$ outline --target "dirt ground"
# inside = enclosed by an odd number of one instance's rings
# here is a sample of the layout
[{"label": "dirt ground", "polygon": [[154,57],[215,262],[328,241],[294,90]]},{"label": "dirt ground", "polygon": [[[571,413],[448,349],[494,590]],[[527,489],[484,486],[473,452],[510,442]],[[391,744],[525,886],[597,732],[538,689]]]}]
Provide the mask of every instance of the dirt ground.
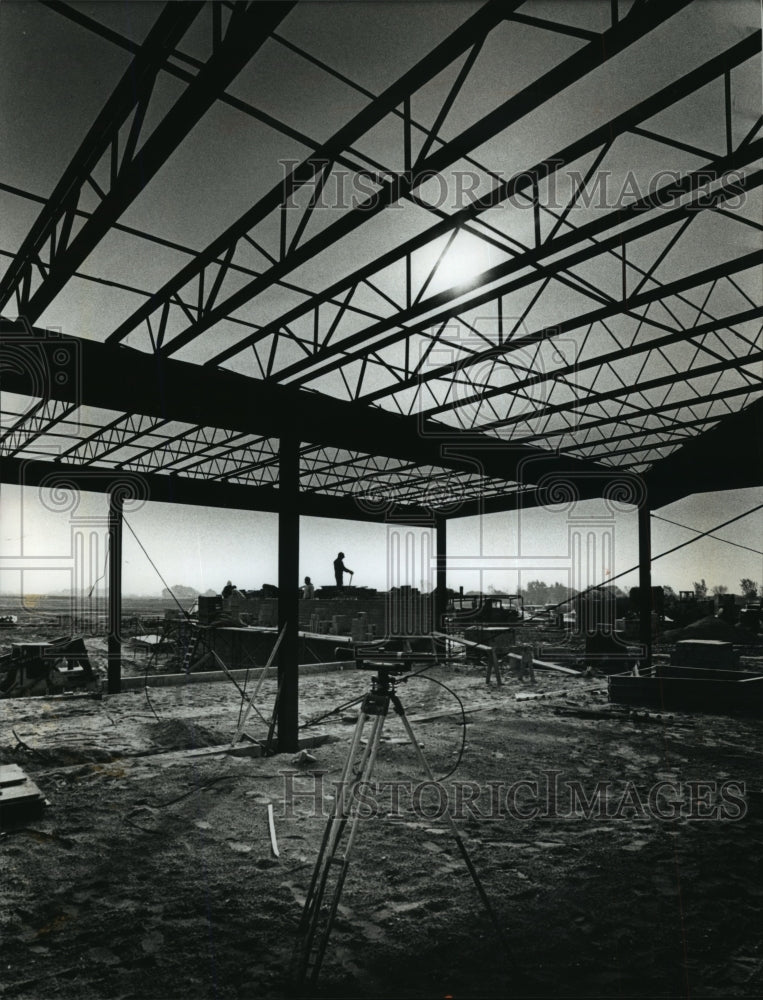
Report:
[{"label": "dirt ground", "polygon": [[[453,689],[468,708],[465,750],[456,773],[442,782],[472,860],[496,913],[504,943],[499,940],[447,827],[433,817],[440,793],[431,787],[416,800],[403,789],[397,807],[381,792],[360,829],[316,993],[324,997],[758,997],[763,995],[763,823],[760,720],[676,714],[635,713],[607,703],[606,680],[538,672],[535,685],[508,675],[503,687],[487,686],[477,667],[439,667],[430,673]],[[238,724],[240,697],[231,683],[153,689],[94,699],[19,699],[0,702],[0,762],[21,765],[50,802],[43,816],[0,836],[4,872],[0,884],[0,996],[22,1000],[55,997],[64,1000],[289,997],[295,934],[325,822],[315,804],[326,804],[346,756],[356,708],[347,708],[302,733],[327,740],[309,751],[316,760],[294,765],[291,753],[269,757],[235,756],[202,748],[229,742]],[[450,691],[418,678],[399,690],[434,774],[443,775],[457,763],[462,735],[461,713]],[[370,675],[352,670],[305,677],[301,686],[300,716],[303,723],[364,694]],[[378,763],[378,781],[419,782],[423,777],[397,717],[389,719]],[[575,781],[589,799],[599,781],[610,783],[603,808],[586,816],[568,794]],[[271,851],[267,805],[272,803],[280,857]],[[649,797],[658,781],[669,782],[670,801]],[[260,704],[266,715],[275,692],[266,682]],[[265,733],[256,717],[248,729],[257,738]]]}]

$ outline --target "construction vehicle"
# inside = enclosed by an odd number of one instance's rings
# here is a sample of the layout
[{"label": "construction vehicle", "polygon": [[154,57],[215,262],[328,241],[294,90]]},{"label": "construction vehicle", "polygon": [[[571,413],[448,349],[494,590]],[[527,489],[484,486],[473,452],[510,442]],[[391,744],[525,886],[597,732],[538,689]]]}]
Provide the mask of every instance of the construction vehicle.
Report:
[{"label": "construction vehicle", "polygon": [[523,600],[520,594],[507,595],[457,594],[450,599],[446,613],[446,620],[451,628],[460,628],[478,624],[516,624],[524,618]]},{"label": "construction vehicle", "polygon": [[12,644],[11,652],[0,657],[0,697],[24,697],[34,695],[50,695],[79,690],[100,691],[100,681],[91,666],[83,639],[79,637],[65,637],[46,642]]}]

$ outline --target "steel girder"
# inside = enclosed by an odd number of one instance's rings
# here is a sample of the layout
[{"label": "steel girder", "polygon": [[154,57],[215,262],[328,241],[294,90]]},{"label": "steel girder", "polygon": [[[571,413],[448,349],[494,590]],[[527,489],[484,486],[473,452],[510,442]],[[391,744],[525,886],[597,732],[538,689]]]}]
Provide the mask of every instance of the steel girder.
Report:
[{"label": "steel girder", "polygon": [[[182,30],[168,31],[164,25],[161,34],[162,45],[158,52],[151,48],[151,59],[141,74],[137,100],[131,95],[132,77],[128,71],[61,180],[58,204],[43,213],[25,242],[27,248],[9,292],[24,278],[19,297],[19,313],[33,323],[43,312],[114,223],[147,184],[216,99],[293,7],[293,2],[261,4],[235,0],[224,35],[216,37],[210,57],[152,133],[139,144],[141,130],[158,71],[202,4],[171,4],[162,17],[182,18]],[[79,194],[88,179],[102,200],[79,232],[70,240]],[[102,155],[110,155],[109,190],[104,192],[91,175]],[[134,111],[132,126],[120,156],[119,130],[130,111]],[[31,285],[33,271],[39,271],[42,282],[32,292]],[[39,255],[47,239],[50,243],[47,259],[43,262]]]},{"label": "steel girder", "polygon": [[[218,94],[218,100],[304,145],[315,153],[321,149],[322,144],[304,133],[298,131],[259,108],[227,93]],[[138,51],[140,46],[82,13],[57,0],[41,0],[46,6],[111,42],[132,52]],[[389,175],[391,171],[372,157],[351,147],[349,151],[355,159],[343,154],[336,154],[335,162],[357,173],[377,172],[378,176]],[[360,92],[375,100],[376,96],[275,32],[271,32],[271,38],[300,54]],[[115,222],[113,229],[156,242],[195,257],[197,251]],[[391,113],[400,117],[407,127],[416,129],[438,144],[444,144],[444,140],[435,137],[428,128],[418,122],[409,114],[395,107]],[[261,272],[236,262],[218,259],[210,262],[232,274],[244,274],[256,279]],[[193,80],[193,74],[169,61],[162,66],[164,71],[187,82]],[[372,320],[380,317],[349,302],[342,303],[328,300],[349,313],[364,315]],[[188,319],[193,319],[192,305],[176,294],[172,302],[184,312]],[[313,293],[281,278],[276,285],[302,294],[307,297]],[[447,214],[417,197],[414,203],[441,217]],[[177,52],[174,57],[197,68],[203,65],[199,60]],[[465,161],[477,167],[490,176],[494,176],[490,170],[470,157],[464,157]],[[251,324],[233,317],[227,317],[227,322],[251,328]],[[27,197],[31,196],[9,186],[0,186],[12,193]],[[76,272],[75,276],[84,280],[99,281],[92,276]],[[155,293],[121,286],[149,297]],[[86,219],[90,214],[80,211],[75,214]],[[273,263],[276,258],[270,257],[268,262]],[[259,252],[264,254],[262,247],[258,246]]]},{"label": "steel girder", "polygon": [[56,400],[48,400],[42,399],[9,428],[0,435],[0,454],[3,458],[14,455],[26,448],[33,441],[46,433],[60,421],[68,417],[77,408],[76,404],[71,404]]},{"label": "steel girder", "polygon": [[545,480],[541,490],[530,490],[506,497],[485,497],[478,501],[466,501],[448,513],[449,518],[464,517],[507,512],[554,502],[553,491],[556,486],[563,487],[567,499],[585,500],[600,497],[606,493],[614,499],[622,500],[622,496],[631,496],[634,504],[641,497],[653,509],[658,509],[688,495],[726,489],[731,490],[763,486],[763,398],[741,411],[717,419],[716,426],[700,437],[696,438],[640,476],[616,467],[610,468],[608,480],[555,477]]},{"label": "steel girder", "polygon": [[[306,302],[289,310],[277,319],[265,325],[238,343],[216,354],[207,364],[211,367],[224,363],[243,349],[278,333],[290,324],[312,312],[315,321],[307,326],[318,326],[318,312],[321,306],[353,290],[376,273],[402,260],[409,260],[415,251],[440,238],[457,231],[489,209],[494,208],[552,177],[565,166],[600,148],[607,148],[617,137],[632,131],[637,125],[679,101],[759,53],[761,48],[761,32],[756,32],[668,86],[536,165],[500,183],[488,193],[392,250],[314,295]],[[397,306],[395,312],[380,324],[364,332],[368,340],[394,327],[399,316]],[[401,319],[405,322],[422,314],[427,310],[420,308]],[[421,329],[417,327],[403,332],[406,336]],[[528,256],[525,263],[534,265],[533,256]],[[443,295],[443,302],[457,296]]]},{"label": "steel girder", "polygon": [[[115,222],[112,226],[112,230],[179,252],[189,257],[196,257],[197,251],[193,248],[134,227]],[[71,277],[109,287],[116,287],[149,298],[153,293],[143,288],[85,273],[77,270]],[[0,182],[0,191],[4,191],[12,195],[42,204],[46,204],[46,199],[31,192]],[[381,319],[378,314],[349,303],[347,305],[336,299],[330,299],[329,304],[339,307],[343,306],[349,312],[364,316],[368,319]],[[251,277],[255,277],[260,273],[245,265],[233,263],[229,265],[231,271]],[[285,289],[306,296],[312,295],[310,291],[294,283],[282,280],[278,284]],[[176,296],[175,304],[189,314],[193,305]],[[76,218],[89,219],[93,213],[78,208],[74,213]],[[229,317],[228,322],[250,329],[251,325],[234,317]],[[0,255],[14,258],[16,254],[0,249]],[[223,265],[223,260],[215,260],[214,264]]]},{"label": "steel girder", "polygon": [[[316,181],[329,164],[419,88],[429,81],[465,52],[481,41],[512,7],[519,6],[520,0],[491,0],[415,66],[389,87],[308,158],[298,165],[294,170],[202,252],[110,335],[109,342],[118,342],[139,325],[158,313],[162,317],[171,308],[174,298],[188,283],[197,279],[201,297],[193,296],[199,302],[198,315],[206,320],[212,313],[228,268],[220,268],[214,276],[210,273],[205,281],[205,271],[215,259],[221,257],[227,262],[232,260],[239,241],[246,238],[255,227],[274,211],[283,217],[288,203],[301,188]],[[181,345],[176,337],[173,350]],[[163,326],[161,318],[157,325],[162,332]],[[163,354],[172,353],[159,346]],[[282,242],[286,242],[285,227]]]},{"label": "steel girder", "polygon": [[[699,398],[682,399],[651,406],[647,416],[651,418],[686,408],[691,410],[693,406],[708,405],[736,397],[752,395],[761,390],[753,386],[748,385],[727,388],[716,392],[705,393]],[[518,435],[512,442],[516,444],[529,444],[537,440],[549,441],[573,433],[579,433],[607,426],[614,423],[623,423],[623,416],[612,414],[577,423],[574,427],[548,428],[532,433]],[[719,420],[718,415],[705,417],[707,423]],[[683,427],[683,422],[679,421],[674,426]],[[629,419],[631,423],[636,417],[632,414]],[[697,418],[694,413],[691,423]]]},{"label": "steel girder", "polygon": [[[108,493],[116,489],[125,490],[127,496],[146,501],[278,513],[281,501],[279,490],[268,487],[220,483],[148,472],[139,474],[121,470],[85,468],[76,464],[4,457],[0,465],[0,482],[26,487],[76,489],[86,492]],[[336,518],[370,522],[383,522],[389,520],[404,524],[425,524],[432,521],[432,512],[420,506],[387,504],[374,506],[345,497],[306,495],[299,498],[299,513],[304,516]]]},{"label": "steel girder", "polygon": [[[138,456],[120,462],[120,466],[126,468],[131,465],[147,469],[154,468],[158,466],[165,470],[186,462],[181,474],[186,477],[190,475],[207,475],[211,472],[216,479],[230,478],[262,469],[273,462],[272,457],[262,461],[262,453],[258,452],[251,455],[256,460],[243,467],[234,464],[245,456],[247,445],[240,447],[233,443],[239,436],[250,432],[237,431],[232,437],[228,437],[224,443],[215,439],[213,429],[217,422],[214,415],[205,422],[211,426],[197,425],[179,435],[175,435],[170,441],[164,441],[159,444],[158,449],[147,449],[143,456]],[[98,440],[97,435],[91,435],[90,442],[89,461],[98,461],[118,448],[133,441],[137,441],[141,435],[130,429],[130,414],[121,419],[121,424],[115,421],[115,428],[118,432],[109,436],[105,435]],[[717,158],[717,166],[728,169],[730,163],[737,163],[748,162],[759,154],[759,145],[751,142],[756,130],[752,130],[746,139],[736,151],[732,150],[729,136],[727,144],[727,158]],[[733,49],[734,57],[727,53],[713,61],[716,69],[727,75],[731,65],[737,65],[742,58],[742,53],[748,51],[750,46],[756,46],[756,52],[760,47],[760,33],[756,35],[746,39]],[[458,431],[426,421],[429,425],[425,432],[431,432],[437,443],[437,448],[442,449],[443,444],[448,444],[452,447],[459,448],[458,440],[461,436]],[[467,467],[473,471],[476,461],[478,465],[484,456],[480,448],[487,447],[478,434],[471,440],[467,440],[466,451],[469,455],[468,459],[462,461],[460,468],[462,475]],[[642,306],[645,302],[658,301],[675,292],[675,288],[681,286],[680,282],[671,284],[673,285],[649,290],[654,293],[654,298],[650,300],[638,300],[635,293],[630,293],[627,297],[631,311]],[[625,418],[621,413],[614,417],[604,417],[600,425],[598,421],[588,422],[579,428],[572,427],[559,431],[550,431],[548,436],[552,438],[556,434],[569,434],[585,427],[601,426],[608,420],[617,420],[621,422],[625,420],[637,421],[638,415],[632,414]],[[702,335],[699,328],[693,328],[687,331],[679,330],[671,330],[667,327],[663,326],[667,333],[667,337],[675,337],[677,342],[683,339],[690,340]],[[735,317],[729,317],[718,319],[712,318],[710,323],[703,326],[708,328],[714,323],[723,324],[727,321],[744,322],[748,319],[755,318],[753,310],[749,310],[747,314],[735,314]],[[150,417],[146,414],[143,433],[149,433],[153,430],[159,430],[168,420],[163,418],[157,420],[155,416]],[[232,470],[222,463],[219,455],[208,454],[223,443],[229,447],[228,454],[233,465]],[[715,393],[711,398],[716,399],[730,398],[734,393],[743,394],[751,394],[755,392],[755,385],[744,387],[738,387],[732,392]],[[368,418],[374,429],[369,440],[378,442],[382,436],[382,420],[377,423],[373,410]],[[434,460],[434,455],[438,452],[424,449],[408,464],[408,468],[414,467],[416,462],[422,463]],[[610,253],[614,251],[616,244],[616,240],[606,244],[599,244],[594,248],[586,249],[586,252],[597,253]],[[719,370],[726,370],[725,366],[732,367],[736,365],[748,364],[749,360],[745,358],[738,358],[719,361],[719,366],[715,366]],[[531,375],[526,378],[522,378],[511,388],[520,391],[532,384],[537,384],[538,376]],[[575,407],[584,408],[597,405],[597,394],[591,392],[587,398],[582,398],[576,402]],[[36,420],[34,416],[30,415],[28,430],[31,430],[32,434],[44,433],[44,425],[41,420]],[[532,455],[523,452],[515,455],[512,460],[519,466],[525,459],[544,457],[548,460],[549,456],[544,453]],[[300,242],[302,230],[291,238],[291,247],[286,246],[286,253],[282,259],[286,259],[290,252],[300,249]],[[215,265],[220,268],[220,272],[238,267],[235,261],[231,260],[226,263],[225,257],[219,256]],[[604,356],[588,363],[588,367],[617,360],[618,351]],[[321,402],[319,423],[324,422],[326,427],[332,423],[332,411],[325,410]],[[185,303],[180,305],[175,297],[175,305],[183,310],[187,318],[193,322],[195,313],[195,307],[190,307]],[[401,382],[386,390],[382,390],[377,398],[393,394],[403,387]],[[633,123],[630,131],[649,137],[655,137],[653,134]],[[340,302],[340,309],[352,310],[354,306],[351,300],[352,293],[344,301]],[[287,395],[279,399],[279,412],[284,414],[288,408]],[[568,267],[574,265],[576,260],[573,256],[572,265],[567,261],[556,262],[560,273]],[[579,234],[569,234],[570,239],[574,238],[573,243],[579,239],[595,239],[590,233],[584,233],[581,238]],[[358,421],[365,421],[367,408],[354,410]],[[563,469],[564,463],[550,461],[545,468],[557,470]],[[335,482],[335,486],[340,487],[355,480],[351,477],[344,477]],[[669,406],[655,408],[655,412],[659,414],[667,414],[675,404],[675,402]],[[311,454],[315,454],[316,449],[313,445],[302,449],[303,458]],[[562,378],[572,372],[563,372],[551,371],[549,378]],[[702,401],[682,400],[676,405],[691,409],[692,402],[698,403]],[[595,447],[595,442],[590,444],[571,445],[572,450]],[[453,407],[449,404],[433,411],[426,411],[426,415],[451,409]],[[505,347],[505,354],[515,349],[515,341],[500,346]],[[470,50],[468,60],[479,46],[479,40],[476,40]],[[718,416],[708,416],[702,423],[718,422]],[[602,298],[604,309],[608,308],[612,305],[622,305],[625,303],[607,303],[606,298]],[[694,373],[698,375],[711,371],[714,366],[710,366]],[[436,473],[437,478],[447,479],[450,474],[446,472]],[[610,452],[614,455],[624,454],[635,449],[620,449],[619,452]],[[694,72],[695,85],[698,78],[696,74],[706,72],[706,67],[701,67],[699,71]],[[628,314],[629,310],[621,308],[612,315]],[[175,340],[166,345],[169,353],[174,349]],[[699,272],[705,276],[711,272],[718,276],[719,272],[715,269],[709,269],[707,273]],[[115,404],[102,402],[94,405],[108,406],[113,409]],[[664,442],[660,445],[656,445],[655,450],[660,447],[667,447],[671,446],[670,442]],[[21,431],[24,422],[20,421],[13,430]],[[403,336],[408,337],[414,331],[410,328],[404,331]],[[732,267],[728,272],[719,276],[726,277],[734,272],[736,268]],[[636,316],[642,322],[654,322],[643,316]],[[341,465],[346,463],[333,463],[334,474]],[[428,380],[431,372],[418,372]],[[637,387],[630,391],[635,395],[644,387]],[[432,133],[432,142],[439,141],[434,133],[438,130],[434,129]],[[560,218],[554,230],[556,232],[564,220]],[[548,412],[539,411],[537,416],[542,417],[547,416]],[[316,296],[309,308],[315,307],[317,313]],[[369,402],[369,393],[362,397],[363,402]],[[678,423],[678,428],[688,426],[689,422]],[[501,468],[501,474],[505,481],[506,467]],[[697,287],[697,282],[682,287],[689,288]],[[466,303],[459,306],[459,310],[468,307],[471,303]],[[601,466],[597,469],[590,469],[600,475],[602,471]],[[750,262],[754,254],[740,260]],[[691,146],[691,151],[695,153],[704,152]],[[638,347],[631,354],[644,351],[642,347]],[[463,371],[469,367],[470,358],[463,366]],[[365,452],[368,441],[364,441],[361,449]],[[445,220],[444,225],[448,226],[450,231],[451,224],[450,220]],[[338,431],[335,426],[329,431],[332,435]],[[192,466],[187,463],[192,457],[196,458]],[[428,159],[423,152],[420,156],[421,161]],[[333,158],[336,163],[340,160],[340,153]],[[750,354],[748,358],[753,359],[757,358],[758,354]],[[462,365],[455,365],[455,371],[462,370]],[[283,377],[283,371],[276,374],[276,379]],[[583,466],[572,466],[568,464],[568,468],[575,468],[579,470]],[[172,419],[185,419],[189,422],[193,422],[188,418],[173,417]],[[314,401],[321,397],[309,396],[310,400]],[[332,286],[336,301],[336,284]],[[644,272],[645,281],[651,271],[651,267],[649,272]],[[224,284],[224,279],[218,289],[218,295]],[[340,435],[342,442],[349,439],[345,436]],[[727,122],[727,133],[731,132],[728,120]],[[413,379],[411,383],[425,380],[425,379]],[[747,178],[745,182],[751,184],[753,179]],[[536,200],[535,207],[536,212],[540,209]],[[480,357],[479,351],[474,356],[475,360]],[[548,241],[553,243],[558,249],[559,245],[552,240]],[[410,133],[410,120],[408,120],[408,133]],[[284,324],[283,318],[276,323]],[[537,435],[536,439],[542,439],[542,435]],[[257,414],[256,419],[258,422],[261,416]],[[73,450],[75,451],[81,447],[77,445]],[[719,204],[715,204],[714,208],[719,209]],[[716,280],[712,276],[706,280]],[[255,336],[259,336],[263,331],[259,331]],[[312,408],[313,404],[307,403],[308,407]],[[333,488],[324,483],[325,488]],[[258,279],[253,276],[255,285]],[[496,390],[495,395],[499,394],[501,390]],[[414,424],[409,422],[409,426],[413,428]],[[632,403],[627,403],[632,407],[636,405]],[[563,409],[554,411],[562,413]],[[288,422],[282,426],[289,427]],[[700,276],[689,276],[693,279]],[[738,62],[730,62],[734,58]],[[646,345],[648,349],[654,345]],[[689,379],[694,376],[690,372]],[[642,228],[641,232],[649,231]],[[753,263],[759,263],[756,258]],[[378,261],[373,265],[378,267]],[[55,410],[49,411],[55,415]],[[484,486],[490,485],[485,481]],[[410,299],[410,285],[408,291]],[[626,300],[625,293],[622,300]],[[369,349],[373,352],[374,346]],[[654,430],[649,433],[658,433]],[[590,140],[590,135],[585,141]],[[490,353],[491,348],[485,353]],[[541,274],[541,278],[547,276]],[[351,293],[351,287],[347,288]],[[326,293],[318,293],[322,296]],[[344,363],[344,359],[338,366]],[[678,378],[674,381],[682,381]],[[346,443],[343,447],[349,447]],[[495,462],[495,456],[491,461]],[[678,82],[683,85],[684,81]],[[632,123],[636,120],[631,118]],[[683,147],[689,149],[688,145]],[[273,280],[284,280],[275,278]],[[433,238],[429,236],[427,240]],[[235,349],[239,349],[238,344]],[[459,404],[464,401],[459,400]],[[738,159],[734,160],[735,155]],[[740,220],[746,222],[749,220]],[[402,314],[398,313],[398,317]],[[666,339],[663,343],[667,343]]]},{"label": "steel girder", "polygon": [[[286,206],[294,191],[293,173],[206,250],[195,265],[189,265],[113,333],[112,338],[119,339],[160,310],[164,329],[173,294],[195,279],[202,294],[195,323],[158,350],[165,356],[173,353],[284,276],[372,218],[390,204],[409,195],[417,186],[520,118],[664,22],[691,0],[674,0],[637,11],[607,31],[457,137],[400,173],[384,181],[378,191],[307,242],[286,244]],[[332,150],[345,148],[437,72],[483,38],[501,15],[507,15],[516,4],[504,3],[496,9],[489,3],[459,30],[336,135],[320,165],[312,157],[305,180],[312,181],[318,170],[333,162]],[[212,286],[215,295],[204,298],[203,273],[210,257],[228,253],[232,259],[237,244],[255,225],[274,212],[280,213],[283,222],[280,252],[277,262],[258,278],[216,303],[226,274],[220,269]],[[303,234],[300,221],[295,236]],[[368,119],[360,120],[368,111]]]},{"label": "steel girder", "polygon": [[[602,355],[574,362],[546,372],[535,373],[525,378],[520,378],[512,382],[511,390],[521,392],[547,381],[553,381],[568,375],[576,374],[624,359],[637,357],[673,344],[687,343],[719,330],[725,329],[763,317],[763,307],[758,306],[685,329],[675,330],[643,343],[634,343]],[[539,331],[531,335],[519,338],[516,345],[498,348],[480,357],[505,356],[511,349],[544,343],[543,332]],[[459,399],[458,406],[476,404],[503,393],[506,389],[484,388],[479,394]],[[426,411],[429,416],[448,410],[450,406],[443,405],[430,408]],[[473,364],[472,358],[466,358],[463,367]],[[553,336],[553,328],[548,331],[547,336]]]},{"label": "steel girder", "polygon": [[721,478],[724,489],[732,490],[762,485],[763,481],[763,397],[740,412],[723,417],[715,427],[689,442],[655,466],[646,476],[650,506],[654,508],[666,505],[689,494],[707,492],[715,489],[715,475]]},{"label": "steel girder", "polygon": [[163,419],[158,420],[138,413],[128,413],[115,419],[101,429],[89,435],[63,451],[60,457],[67,460],[76,460],[79,464],[86,466],[103,459],[111,453],[143,436],[159,430],[169,422]]},{"label": "steel girder", "polygon": [[39,362],[40,369],[50,375],[55,369],[55,352],[65,346],[78,360],[77,378],[59,386],[51,375],[42,389],[33,369],[3,372],[4,388],[23,395],[53,398],[199,426],[279,438],[285,429],[295,429],[302,440],[311,439],[353,451],[395,456],[424,464],[474,471],[476,461],[486,476],[516,481],[516,470],[532,459],[538,468],[599,471],[597,466],[534,449],[496,447],[496,441],[483,435],[471,435],[465,440],[443,424],[401,416],[289,387],[270,385],[229,371],[213,371],[173,359],[161,361],[133,349],[27,330],[22,325],[0,320],[0,332],[13,333],[18,345],[24,345]]},{"label": "steel girder", "polygon": [[[19,313],[27,314],[34,274],[38,269],[45,279],[49,268],[55,267],[56,257],[67,249],[82,190],[102,157],[109,153],[111,158],[112,184],[123,167],[129,163],[131,141],[123,152],[120,164],[118,142],[120,130],[130,115],[134,115],[131,136],[137,141],[139,128],[154,86],[158,71],[201,10],[203,2],[167,3],[141,46],[136,46],[135,58],[101,111],[23,242],[0,284],[0,311],[16,293]],[[51,243],[49,258],[43,265],[42,256],[47,241]]]},{"label": "steel girder", "polygon": [[[433,295],[416,305],[399,311],[394,318],[381,322],[366,330],[346,336],[340,343],[328,346],[280,371],[277,379],[281,381],[308,373],[304,381],[312,381],[359,357],[346,354],[353,346],[376,351],[404,340],[422,329],[402,326],[425,315],[427,327],[453,319],[461,312],[492,301],[499,296],[514,292],[580,263],[586,262],[609,250],[691,218],[693,213],[709,209],[763,183],[763,170],[724,183],[716,193],[702,193],[702,187],[710,176],[716,177],[757,160],[763,151],[763,138],[734,153],[687,175],[679,184],[669,184],[621,209],[529,250],[480,274],[475,283],[489,286],[546,258],[563,252],[610,229],[616,228],[652,209],[661,207],[675,200],[677,188],[691,196],[688,203],[672,210],[659,212],[655,216],[605,239],[577,250],[561,260],[473,295],[466,301],[456,301],[464,295],[451,289]],[[646,293],[660,299],[664,292],[659,288]],[[379,339],[380,335],[393,327],[404,328]],[[621,311],[622,304],[603,308]]]}]

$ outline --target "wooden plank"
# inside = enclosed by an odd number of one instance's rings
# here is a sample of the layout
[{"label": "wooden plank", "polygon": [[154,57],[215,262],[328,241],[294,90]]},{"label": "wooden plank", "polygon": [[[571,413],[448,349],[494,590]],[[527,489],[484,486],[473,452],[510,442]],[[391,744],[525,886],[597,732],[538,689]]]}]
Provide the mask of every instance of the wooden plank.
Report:
[{"label": "wooden plank", "polygon": [[13,764],[0,766],[0,826],[5,827],[33,815],[38,815],[43,810],[45,803],[44,797],[38,788],[18,765]]}]

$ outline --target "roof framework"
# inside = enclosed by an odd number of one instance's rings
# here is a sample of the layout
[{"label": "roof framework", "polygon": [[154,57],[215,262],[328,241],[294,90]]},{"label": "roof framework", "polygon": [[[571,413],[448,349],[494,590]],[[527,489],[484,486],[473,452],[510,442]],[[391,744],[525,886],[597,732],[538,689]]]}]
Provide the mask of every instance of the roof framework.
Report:
[{"label": "roof framework", "polygon": [[[278,510],[279,440],[287,433],[299,440],[301,512],[364,519],[455,516],[547,502],[563,480],[587,498],[642,483],[654,505],[698,490],[760,484],[761,463],[738,461],[746,439],[759,435],[763,383],[761,199],[760,29],[712,30],[698,0],[643,0],[568,5],[492,0],[462,9],[452,30],[432,22],[415,42],[416,57],[371,88],[308,42],[309,4],[176,3],[155,7],[137,39],[63,2],[46,2],[36,16],[63,36],[91,40],[99,59],[126,67],[69,159],[63,158],[47,193],[0,178],[2,197],[29,225],[4,234],[0,260],[3,481],[46,483],[78,477],[105,491],[122,478],[142,479],[154,499]],[[195,210],[192,186],[172,183],[194,169],[191,134],[221,110],[268,140],[255,147],[256,195],[233,222],[226,207],[202,250],[166,221]],[[291,104],[255,84],[276,59],[307,72],[334,128],[310,135]],[[386,5],[389,32],[404,32],[409,8]],[[225,185],[205,192],[205,217],[229,198]],[[539,55],[512,78],[512,62],[531,41]],[[599,107],[586,99],[615,80],[620,87]],[[76,134],[83,112],[61,106]],[[361,17],[323,6],[324,18]],[[170,193],[178,204],[158,212]]]}]

